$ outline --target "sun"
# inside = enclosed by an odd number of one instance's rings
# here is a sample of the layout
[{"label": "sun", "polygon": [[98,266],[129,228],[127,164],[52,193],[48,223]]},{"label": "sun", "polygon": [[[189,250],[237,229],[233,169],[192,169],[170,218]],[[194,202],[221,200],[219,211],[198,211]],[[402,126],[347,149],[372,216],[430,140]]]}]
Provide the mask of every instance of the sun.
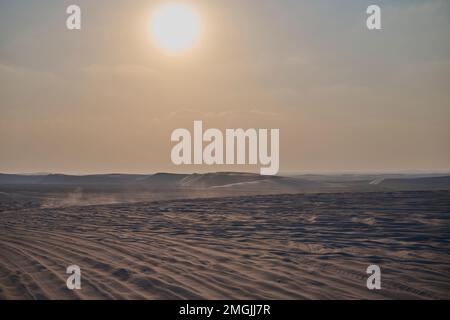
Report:
[{"label": "sun", "polygon": [[201,22],[200,18],[193,8],[183,4],[171,3],[162,6],[156,10],[151,19],[151,33],[156,44],[163,49],[173,53],[178,53],[186,50],[194,46],[198,40],[201,30]]}]

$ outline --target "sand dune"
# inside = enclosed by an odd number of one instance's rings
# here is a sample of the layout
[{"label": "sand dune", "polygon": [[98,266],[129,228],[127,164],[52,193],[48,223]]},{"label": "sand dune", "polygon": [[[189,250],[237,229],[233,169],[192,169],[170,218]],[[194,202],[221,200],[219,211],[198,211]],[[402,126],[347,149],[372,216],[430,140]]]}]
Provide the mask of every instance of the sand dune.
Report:
[{"label": "sand dune", "polygon": [[[218,299],[301,299],[416,298],[431,299],[450,298],[450,259],[448,255],[450,192],[399,192],[395,193],[378,193],[285,195],[146,202],[139,203],[51,208],[3,208],[0,214],[0,299],[193,299],[197,298]],[[366,287],[366,269],[369,264],[378,264],[382,269],[382,291],[369,291]],[[73,264],[80,265],[82,272],[82,290],[71,291],[66,288],[66,267]]]}]

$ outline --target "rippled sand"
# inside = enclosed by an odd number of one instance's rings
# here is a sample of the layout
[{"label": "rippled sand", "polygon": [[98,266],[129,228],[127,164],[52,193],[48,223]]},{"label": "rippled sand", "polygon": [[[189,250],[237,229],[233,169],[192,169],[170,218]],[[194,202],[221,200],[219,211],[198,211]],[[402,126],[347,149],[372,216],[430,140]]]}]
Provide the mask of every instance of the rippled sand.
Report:
[{"label": "rippled sand", "polygon": [[[410,298],[427,299],[450,298],[450,222],[450,192],[398,192],[393,193],[371,193],[284,195],[183,200],[57,208],[28,208],[4,209],[0,211],[0,299],[199,299],[357,299]],[[380,265],[382,272],[382,290],[371,291],[366,288],[366,267],[371,264]],[[82,271],[82,290],[71,291],[66,288],[66,267],[74,264],[80,266]]]}]

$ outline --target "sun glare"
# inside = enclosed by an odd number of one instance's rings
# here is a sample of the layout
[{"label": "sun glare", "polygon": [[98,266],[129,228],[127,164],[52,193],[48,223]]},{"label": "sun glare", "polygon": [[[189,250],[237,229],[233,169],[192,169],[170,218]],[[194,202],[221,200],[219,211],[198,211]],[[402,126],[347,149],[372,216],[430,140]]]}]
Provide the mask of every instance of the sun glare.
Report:
[{"label": "sun glare", "polygon": [[161,48],[170,52],[177,53],[193,47],[197,41],[199,37],[201,29],[201,22],[199,17],[195,11],[190,7],[186,5],[173,3],[171,4],[164,5],[155,12],[151,20],[151,32],[155,42]]}]

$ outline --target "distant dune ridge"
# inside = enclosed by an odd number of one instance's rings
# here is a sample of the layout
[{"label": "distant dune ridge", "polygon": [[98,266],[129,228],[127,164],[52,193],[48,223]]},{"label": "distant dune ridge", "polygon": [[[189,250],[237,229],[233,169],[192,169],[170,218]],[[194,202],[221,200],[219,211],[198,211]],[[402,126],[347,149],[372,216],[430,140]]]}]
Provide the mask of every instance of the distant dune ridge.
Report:
[{"label": "distant dune ridge", "polygon": [[305,187],[315,187],[318,191],[330,189],[334,186],[339,188],[346,187],[352,188],[355,183],[371,185],[379,187],[373,191],[377,191],[381,188],[391,188],[395,190],[421,188],[429,189],[442,188],[446,190],[450,189],[450,174],[431,175],[415,174],[394,175],[390,174],[366,175],[361,174],[325,175],[267,176],[251,173],[229,172],[213,172],[215,173],[187,174],[159,173],[146,175],[142,174],[107,174],[85,175],[47,174],[32,175],[10,174],[0,174],[0,184],[38,184],[47,185],[51,184],[60,185],[133,185],[145,187],[224,187],[228,185],[242,185],[248,183],[254,185],[258,182],[276,184],[294,189]]},{"label": "distant dune ridge", "polygon": [[31,207],[56,207],[78,205],[86,205],[124,203],[157,200],[254,195],[313,193],[362,192],[426,191],[435,190],[450,190],[450,175],[440,174],[345,174],[323,175],[312,174],[281,176],[267,176],[251,173],[229,172],[215,172],[213,173],[189,174],[159,173],[153,174],[106,174],[86,175],[44,174],[32,175],[10,174],[0,174],[0,200],[10,208],[21,207],[24,201]]}]

